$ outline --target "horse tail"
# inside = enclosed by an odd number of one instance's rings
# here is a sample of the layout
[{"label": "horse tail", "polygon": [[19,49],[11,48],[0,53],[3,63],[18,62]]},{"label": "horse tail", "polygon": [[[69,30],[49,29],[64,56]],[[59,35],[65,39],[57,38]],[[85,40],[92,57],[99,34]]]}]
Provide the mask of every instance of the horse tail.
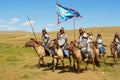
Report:
[{"label": "horse tail", "polygon": [[100,62],[99,62],[97,54],[95,52],[95,58],[94,56],[95,64],[97,67],[100,67]]}]

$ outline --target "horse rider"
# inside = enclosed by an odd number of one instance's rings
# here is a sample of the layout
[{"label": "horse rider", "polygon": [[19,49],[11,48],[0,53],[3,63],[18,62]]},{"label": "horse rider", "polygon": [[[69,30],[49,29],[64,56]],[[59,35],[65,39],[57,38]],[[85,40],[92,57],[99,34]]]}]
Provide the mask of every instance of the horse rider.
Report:
[{"label": "horse rider", "polygon": [[116,32],[114,36],[113,42],[117,43],[117,52],[120,56],[120,35]]},{"label": "horse rider", "polygon": [[46,50],[47,45],[48,46],[50,39],[50,38],[49,34],[48,34],[46,29],[43,29],[42,32],[42,39],[45,43],[44,47]]},{"label": "horse rider", "polygon": [[81,42],[82,40],[83,34],[84,32],[81,27],[79,30],[79,33],[78,42]]},{"label": "horse rider", "polygon": [[54,52],[54,50],[52,48],[48,49],[47,47],[50,41],[50,37],[46,29],[44,28],[42,31],[42,39],[44,43],[45,41],[44,47],[50,54],[51,57]]},{"label": "horse rider", "polygon": [[106,45],[103,44],[102,34],[101,36],[100,32],[97,36],[96,40],[97,46],[98,50],[99,48],[100,53],[106,53],[105,50]]},{"label": "horse rider", "polygon": [[85,55],[85,61],[89,60],[88,59],[88,41],[87,43],[88,39],[88,36],[86,32],[80,29],[79,31],[80,35],[78,40],[79,44],[79,47],[83,55]]},{"label": "horse rider", "polygon": [[94,35],[90,33],[86,33],[88,34],[87,45],[88,43],[87,51],[90,52],[90,44],[93,40],[92,39],[92,35]]},{"label": "horse rider", "polygon": [[61,47],[65,55],[65,56],[69,57],[69,50],[65,50],[64,48],[67,44],[67,35],[66,35],[63,27],[62,26],[59,33],[57,33],[58,46],[59,45]]}]

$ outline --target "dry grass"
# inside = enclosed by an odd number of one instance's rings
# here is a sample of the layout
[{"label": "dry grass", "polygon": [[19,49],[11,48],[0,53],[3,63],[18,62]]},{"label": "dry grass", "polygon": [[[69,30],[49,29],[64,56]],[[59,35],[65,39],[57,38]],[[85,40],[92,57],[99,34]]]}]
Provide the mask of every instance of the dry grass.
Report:
[{"label": "dry grass", "polygon": [[[118,59],[118,64],[113,68],[111,65],[113,61],[114,60],[110,57],[107,58],[107,64],[102,64],[101,68],[97,68],[97,70],[95,71],[91,71],[92,67],[91,63],[88,67],[91,69],[88,71],[84,71],[83,73],[77,74],[75,73],[75,69],[71,67],[72,68],[67,68],[63,70],[60,63],[59,67],[60,66],[55,72],[53,72],[50,70],[45,70],[45,67],[40,67],[42,68],[37,69],[36,65],[38,60],[38,57],[34,50],[31,48],[25,48],[24,45],[33,35],[31,33],[21,32],[0,32],[0,70],[0,80],[114,80],[120,80],[119,76],[120,72],[120,59]],[[93,32],[94,36],[94,40],[98,32],[102,32],[101,33],[103,36],[104,42],[107,46],[107,55],[110,56],[111,56],[109,49],[110,42],[113,40],[113,37],[115,33],[120,31],[120,27],[111,27],[107,28],[95,28],[83,29],[87,32]],[[70,41],[74,39],[72,30],[68,31],[66,31],[66,34],[68,34],[68,40]],[[56,32],[50,32],[51,39],[54,39],[56,35]],[[47,57],[45,58],[46,62],[51,63],[52,58],[51,57]],[[37,34],[37,38],[40,39],[41,34]],[[78,30],[76,30],[76,40],[78,35]],[[68,65],[68,61],[69,60],[65,59],[66,64],[64,65]],[[84,63],[83,62],[81,66],[82,68],[84,67]]]}]

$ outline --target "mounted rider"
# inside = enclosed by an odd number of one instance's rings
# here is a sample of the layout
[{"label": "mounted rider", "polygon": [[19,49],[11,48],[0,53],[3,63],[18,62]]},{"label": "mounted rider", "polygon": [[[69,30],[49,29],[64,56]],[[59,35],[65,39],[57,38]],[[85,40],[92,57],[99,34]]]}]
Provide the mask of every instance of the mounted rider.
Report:
[{"label": "mounted rider", "polygon": [[59,33],[57,33],[58,46],[59,45],[61,47],[65,55],[65,56],[69,57],[69,50],[64,50],[64,48],[67,44],[67,35],[66,35],[63,27],[62,26]]},{"label": "mounted rider", "polygon": [[46,29],[44,28],[42,31],[42,39],[44,43],[45,41],[44,47],[50,54],[51,57],[52,55],[54,52],[55,51],[51,48],[48,49],[47,47],[50,41],[50,37]]},{"label": "mounted rider", "polygon": [[87,33],[81,29],[79,29],[79,35],[80,33],[78,41],[79,47],[81,51],[85,56],[85,61],[89,60],[88,59],[89,48],[88,47],[90,39],[91,38],[89,38]]},{"label": "mounted rider", "polygon": [[45,44],[44,46],[45,50],[48,45],[50,41],[50,37],[48,33],[47,34],[47,30],[44,28],[42,31],[42,39],[45,43]]},{"label": "mounted rider", "polygon": [[98,50],[99,48],[100,53],[106,53],[105,47],[107,46],[103,44],[102,34],[101,36],[100,32],[97,36],[96,40],[97,46]]},{"label": "mounted rider", "polygon": [[120,54],[120,35],[116,32],[114,36],[113,42],[117,43],[117,53]]},{"label": "mounted rider", "polygon": [[81,42],[82,40],[83,34],[84,32],[81,27],[79,30],[79,33],[78,42]]},{"label": "mounted rider", "polygon": [[94,34],[90,33],[87,33],[88,37],[87,42],[87,46],[88,44],[87,49],[88,53],[90,53],[90,45],[93,40],[92,39],[92,35]]}]

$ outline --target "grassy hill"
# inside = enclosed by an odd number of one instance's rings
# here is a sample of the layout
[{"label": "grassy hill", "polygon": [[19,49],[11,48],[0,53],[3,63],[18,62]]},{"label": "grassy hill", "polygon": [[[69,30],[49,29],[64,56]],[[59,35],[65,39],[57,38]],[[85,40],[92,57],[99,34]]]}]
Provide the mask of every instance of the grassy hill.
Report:
[{"label": "grassy hill", "polygon": [[[112,64],[113,60],[111,57],[108,57],[106,62],[108,63],[107,65],[103,64],[102,64],[101,68],[97,68],[97,70],[95,71],[90,70],[79,74],[76,74],[74,69],[70,69],[68,68],[65,70],[58,68],[54,73],[50,70],[45,70],[45,68],[43,67],[39,69],[37,69],[35,65],[37,64],[38,58],[38,57],[33,48],[25,48],[24,45],[33,35],[32,33],[19,31],[11,32],[5,32],[1,31],[0,34],[0,79],[3,80],[41,80],[78,80],[116,80],[120,80],[119,76],[120,72],[120,59],[118,59],[118,63],[114,68],[109,65]],[[107,28],[102,27],[98,28],[99,27],[89,28],[88,28],[83,29],[87,32],[91,32],[95,35],[93,35],[93,39],[95,39],[97,34],[100,33],[102,34],[104,42],[107,46],[107,55],[110,56],[111,56],[109,48],[110,44],[113,39],[115,32],[120,32],[120,28],[119,26],[117,27],[105,27]],[[72,41],[74,38],[73,31],[71,30],[67,30],[69,31],[65,31],[68,36],[68,41]],[[50,32],[49,34],[51,37],[51,39],[54,39],[56,37],[56,33],[58,32]],[[52,60],[52,58],[50,57],[46,57],[45,59],[49,64]],[[40,40],[41,36],[41,34],[37,33],[36,35],[38,40]],[[77,40],[79,33],[78,35],[78,30],[76,30],[76,40]],[[65,59],[65,65],[68,65],[68,61],[69,60]],[[92,64],[91,64],[87,66],[90,67],[88,68],[92,69]],[[85,65],[83,62],[81,66],[83,68]]]}]

